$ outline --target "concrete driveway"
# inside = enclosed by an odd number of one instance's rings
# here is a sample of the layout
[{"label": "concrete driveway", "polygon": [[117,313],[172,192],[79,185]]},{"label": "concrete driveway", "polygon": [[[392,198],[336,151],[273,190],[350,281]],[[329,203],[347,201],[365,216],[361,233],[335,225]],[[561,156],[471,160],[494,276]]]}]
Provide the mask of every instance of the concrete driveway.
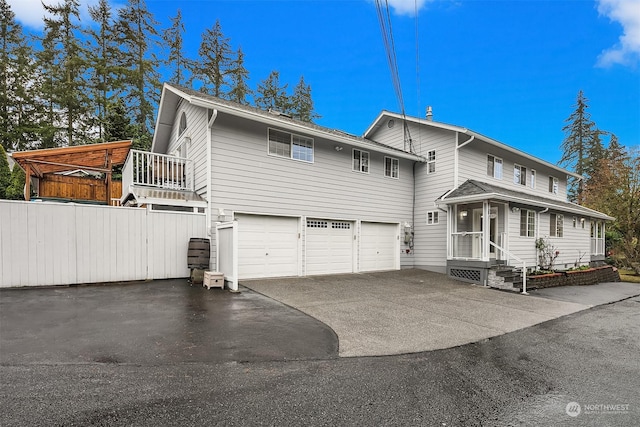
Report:
[{"label": "concrete driveway", "polygon": [[[453,280],[444,275],[420,270],[403,270],[390,272],[244,281],[240,284],[306,313],[331,327],[339,337],[339,354],[344,357],[389,355],[449,348],[497,336],[589,308],[593,304],[561,300],[553,299],[553,290],[546,290],[544,298],[494,290]],[[640,287],[632,287],[628,292],[640,294]],[[624,299],[614,292],[612,300]]]}]

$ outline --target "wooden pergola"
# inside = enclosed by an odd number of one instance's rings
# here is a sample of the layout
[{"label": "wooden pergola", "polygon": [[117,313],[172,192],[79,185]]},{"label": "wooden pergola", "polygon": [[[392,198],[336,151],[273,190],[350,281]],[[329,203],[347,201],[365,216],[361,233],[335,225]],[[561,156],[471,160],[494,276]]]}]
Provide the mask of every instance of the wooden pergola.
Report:
[{"label": "wooden pergola", "polygon": [[112,172],[113,166],[124,164],[132,144],[132,140],[121,141],[56,148],[17,152],[12,153],[12,158],[24,169],[26,178],[25,187],[25,200],[30,200],[31,175],[41,178],[46,174],[78,169],[100,172],[105,174],[106,196],[106,204],[110,202]]}]

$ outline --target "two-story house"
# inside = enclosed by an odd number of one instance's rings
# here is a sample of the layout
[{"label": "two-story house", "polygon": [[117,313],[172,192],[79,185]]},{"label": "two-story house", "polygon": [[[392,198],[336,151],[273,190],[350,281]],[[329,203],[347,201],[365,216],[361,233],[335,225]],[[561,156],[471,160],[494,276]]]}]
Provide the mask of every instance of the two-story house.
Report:
[{"label": "two-story house", "polygon": [[151,153],[132,151],[123,171],[123,204],[146,204],[155,209],[205,210],[212,240],[216,222],[233,220],[238,222],[238,278],[256,278],[363,272],[416,267],[441,272],[477,283],[485,283],[491,266],[525,260],[528,266],[536,267],[535,238],[548,236],[560,253],[557,264],[590,263],[604,258],[604,223],[609,216],[566,202],[566,181],[570,172],[464,128],[382,112],[362,137],[291,119],[285,115],[234,103],[181,87],[164,84]]}]

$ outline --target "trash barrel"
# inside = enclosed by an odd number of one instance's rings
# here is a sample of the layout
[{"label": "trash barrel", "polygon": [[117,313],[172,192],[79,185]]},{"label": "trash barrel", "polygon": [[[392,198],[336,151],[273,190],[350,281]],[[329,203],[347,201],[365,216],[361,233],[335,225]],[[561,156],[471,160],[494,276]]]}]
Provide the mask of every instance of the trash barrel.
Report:
[{"label": "trash barrel", "polygon": [[206,238],[191,238],[189,241],[187,261],[189,269],[197,269],[208,270],[210,262],[210,240]]}]

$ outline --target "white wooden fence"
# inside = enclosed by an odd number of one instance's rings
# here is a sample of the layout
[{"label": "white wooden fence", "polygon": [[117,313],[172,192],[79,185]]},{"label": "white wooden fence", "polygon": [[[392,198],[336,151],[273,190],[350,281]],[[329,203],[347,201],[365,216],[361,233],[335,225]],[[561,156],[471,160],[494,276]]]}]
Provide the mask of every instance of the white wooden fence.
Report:
[{"label": "white wooden fence", "polygon": [[238,291],[238,221],[230,221],[232,222],[218,223],[216,226],[216,264],[219,272],[222,272],[230,290]]},{"label": "white wooden fence", "polygon": [[188,241],[192,237],[206,238],[206,216],[202,214],[152,211],[146,209],[42,202],[2,201],[0,203],[0,287],[64,285],[90,283],[190,277],[187,262]]}]

